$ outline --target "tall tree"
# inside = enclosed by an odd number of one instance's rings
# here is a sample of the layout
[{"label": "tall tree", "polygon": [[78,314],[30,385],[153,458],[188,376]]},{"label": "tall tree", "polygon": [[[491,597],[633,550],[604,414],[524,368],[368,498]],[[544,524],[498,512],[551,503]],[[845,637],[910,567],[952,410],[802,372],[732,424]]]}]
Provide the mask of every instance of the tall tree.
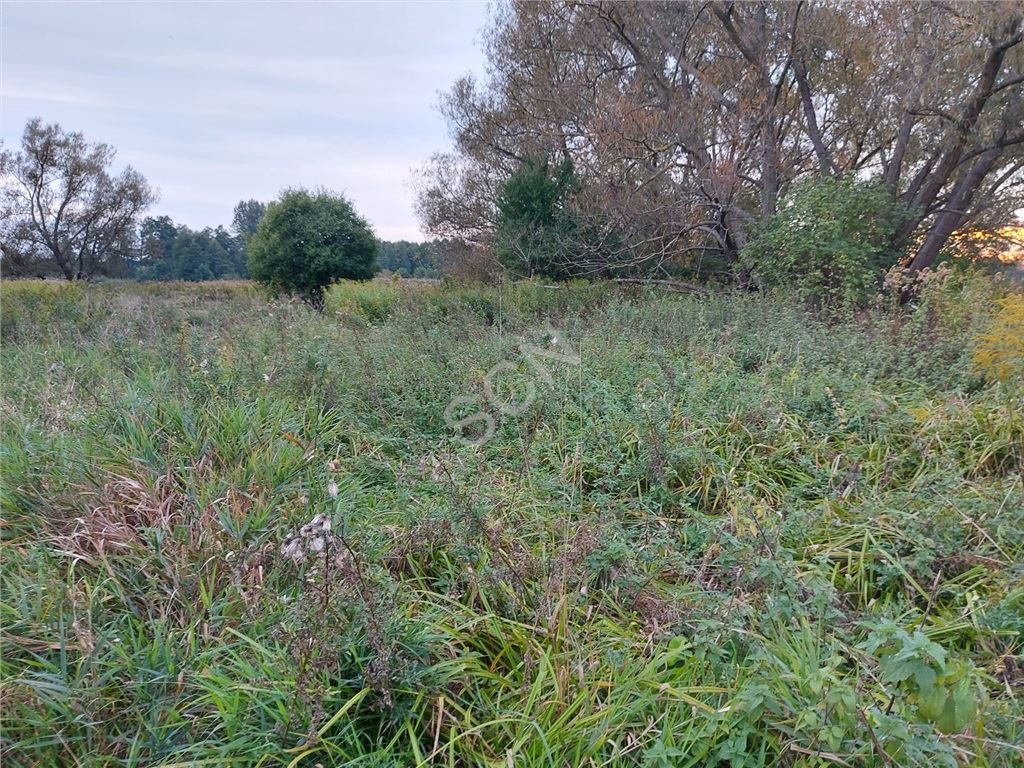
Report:
[{"label": "tall tree", "polygon": [[4,151],[0,163],[3,174],[0,190],[0,231],[4,255],[16,253],[22,258],[52,264],[67,280],[88,279],[118,258],[121,245],[131,239],[137,216],[156,200],[156,196],[142,175],[129,166],[114,177],[109,170],[116,152],[107,144],[86,142],[82,134],[66,131],[56,124],[47,125],[37,118],[29,121],[24,131],[20,152]]},{"label": "tall tree", "polygon": [[237,236],[247,238],[256,233],[259,224],[266,212],[266,204],[253,199],[238,202],[234,209],[232,223],[232,228]]},{"label": "tall tree", "polygon": [[573,200],[588,232],[610,236],[601,253],[643,269],[714,251],[734,265],[756,221],[772,214],[796,182],[811,176],[878,178],[913,216],[894,235],[893,249],[907,251],[907,263],[915,270],[932,264],[953,230],[989,220],[1003,220],[1024,203],[1024,7],[1018,2],[848,2],[841,0],[640,3],[587,0],[543,4],[514,0],[499,6],[484,42],[490,65],[486,81],[463,78],[443,97],[441,107],[455,138],[455,153],[434,157],[422,174],[419,211],[428,232],[478,243],[491,241],[497,228],[497,192],[528,158],[571,159],[581,187]]},{"label": "tall tree", "polygon": [[174,270],[174,250],[178,231],[170,217],[164,215],[157,217],[147,217],[141,222],[139,236],[141,247],[141,256],[138,266],[138,276],[150,279],[172,279]]},{"label": "tall tree", "polygon": [[233,235],[222,227],[193,230],[183,225],[177,225],[167,216],[144,218],[139,229],[140,257],[135,265],[134,277],[151,280],[179,280],[196,281],[247,277],[245,245],[241,237]]}]

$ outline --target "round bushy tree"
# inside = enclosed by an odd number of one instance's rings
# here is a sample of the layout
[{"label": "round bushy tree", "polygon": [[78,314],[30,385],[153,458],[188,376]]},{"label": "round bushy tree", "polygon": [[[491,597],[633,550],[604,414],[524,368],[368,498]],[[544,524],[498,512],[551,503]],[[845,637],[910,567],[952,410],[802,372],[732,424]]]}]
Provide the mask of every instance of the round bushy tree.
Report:
[{"label": "round bushy tree", "polygon": [[277,293],[295,293],[317,309],[323,308],[325,287],[341,279],[364,280],[372,278],[376,271],[377,240],[368,222],[356,212],[350,202],[342,196],[322,191],[311,192],[303,189],[286,190],[278,200],[270,204],[248,244],[250,276]]}]

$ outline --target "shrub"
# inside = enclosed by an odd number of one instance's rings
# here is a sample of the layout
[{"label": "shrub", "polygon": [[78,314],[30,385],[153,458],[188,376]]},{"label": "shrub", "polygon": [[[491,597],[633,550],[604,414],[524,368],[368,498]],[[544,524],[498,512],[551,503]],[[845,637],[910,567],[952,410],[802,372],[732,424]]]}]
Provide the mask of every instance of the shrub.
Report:
[{"label": "shrub", "polygon": [[249,244],[249,265],[252,278],[277,293],[296,293],[306,302],[318,309],[323,309],[325,287],[340,279],[365,280],[373,278],[378,244],[368,222],[358,214],[346,198],[320,190],[314,193],[299,189],[285,191],[279,200],[270,204]]},{"label": "shrub", "polygon": [[865,306],[877,292],[885,270],[898,260],[899,255],[891,246],[896,229],[905,219],[907,212],[893,198],[885,186],[879,183],[850,180],[819,179],[796,187],[784,201],[779,211],[759,225],[741,255],[741,261],[752,273],[756,281],[764,287],[793,288],[802,297],[817,305]]}]

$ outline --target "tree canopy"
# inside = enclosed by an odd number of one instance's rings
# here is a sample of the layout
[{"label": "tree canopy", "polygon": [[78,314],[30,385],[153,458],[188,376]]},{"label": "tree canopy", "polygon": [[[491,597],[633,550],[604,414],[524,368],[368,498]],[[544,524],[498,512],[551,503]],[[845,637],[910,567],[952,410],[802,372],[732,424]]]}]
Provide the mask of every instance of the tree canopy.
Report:
[{"label": "tree canopy", "polygon": [[594,254],[615,264],[648,273],[713,256],[739,276],[743,270],[740,255],[758,222],[772,216],[796,184],[811,178],[876,180],[910,216],[891,233],[890,252],[906,253],[906,264],[916,271],[933,263],[952,232],[966,226],[1005,222],[1024,202],[1024,8],[1017,2],[722,2],[512,2],[499,5],[484,39],[489,73],[483,81],[468,75],[456,82],[440,103],[453,133],[455,152],[435,155],[421,175],[418,209],[425,228],[433,234],[488,246],[500,241],[502,188],[536,158],[571,162],[579,187],[572,197],[573,216],[588,237],[575,269],[592,273]]},{"label": "tree canopy", "polygon": [[254,199],[250,199],[238,202],[233,211],[232,228],[236,235],[245,238],[255,234],[259,224],[266,212],[266,205]]},{"label": "tree canopy", "polygon": [[576,240],[576,230],[574,218],[569,208],[569,197],[575,189],[575,176],[570,162],[566,159],[553,169],[546,159],[539,161],[529,158],[499,188],[495,202],[497,210],[497,224],[494,241],[495,252],[500,262],[514,273],[528,275],[564,276],[563,266],[567,258],[566,249],[572,250]]},{"label": "tree canopy", "polygon": [[139,247],[130,274],[134,278],[148,280],[179,280],[194,281],[243,278],[248,276],[246,241],[242,236],[232,234],[222,227],[193,230],[183,225],[176,225],[167,215],[143,220],[139,232]]},{"label": "tree canopy", "polygon": [[378,250],[378,242],[368,222],[358,214],[346,197],[321,190],[313,192],[303,189],[292,189],[284,192],[279,199],[269,205],[255,233],[248,241],[250,275],[276,292],[295,293],[315,307],[322,307],[324,289],[333,282],[343,279],[364,280],[372,278],[377,269],[375,262]]},{"label": "tree canopy", "polygon": [[389,271],[402,277],[421,278],[438,278],[441,273],[440,244],[436,242],[427,242],[419,243],[402,240],[392,242],[380,241],[377,262],[380,269]]}]

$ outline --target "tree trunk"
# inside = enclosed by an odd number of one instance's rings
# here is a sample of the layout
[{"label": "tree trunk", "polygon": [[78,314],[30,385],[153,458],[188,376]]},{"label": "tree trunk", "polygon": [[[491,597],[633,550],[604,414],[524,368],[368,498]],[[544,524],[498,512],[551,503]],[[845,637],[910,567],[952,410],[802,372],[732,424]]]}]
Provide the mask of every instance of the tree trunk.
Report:
[{"label": "tree trunk", "polygon": [[997,146],[987,150],[977,158],[971,168],[956,184],[948,204],[937,217],[926,238],[919,248],[909,266],[910,271],[917,272],[932,265],[950,236],[967,219],[967,211],[978,188],[1001,153],[1001,148]]}]

